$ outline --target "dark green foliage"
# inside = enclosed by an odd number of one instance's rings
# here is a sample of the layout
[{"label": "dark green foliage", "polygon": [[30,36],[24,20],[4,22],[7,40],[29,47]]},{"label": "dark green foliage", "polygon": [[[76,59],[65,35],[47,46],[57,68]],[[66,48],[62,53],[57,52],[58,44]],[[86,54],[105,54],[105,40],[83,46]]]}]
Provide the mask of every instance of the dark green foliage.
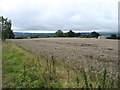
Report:
[{"label": "dark green foliage", "polygon": [[76,81],[78,85],[80,81],[79,82],[79,77],[76,77]]},{"label": "dark green foliage", "polygon": [[80,33],[76,33],[71,30],[68,32],[67,33],[63,33],[63,31],[59,30],[56,32],[56,36],[59,37],[78,37],[82,34]]},{"label": "dark green foliage", "polygon": [[67,37],[75,37],[75,33],[71,30],[68,32],[67,33]]},{"label": "dark green foliage", "polygon": [[25,36],[19,36],[15,37],[15,39],[27,39],[29,37]]},{"label": "dark green foliage", "polygon": [[71,30],[69,32],[65,33],[64,33],[60,30],[59,29],[56,33],[56,36],[59,37],[75,37],[88,38],[98,38],[96,37],[100,36],[100,34],[94,31],[95,32],[91,32],[91,34],[80,35],[82,34],[80,33],[76,33]]},{"label": "dark green foliage", "polygon": [[79,86],[80,80],[79,76],[76,76],[76,82],[78,88]]},{"label": "dark green foliage", "polygon": [[82,38],[91,38],[91,35],[87,34],[79,36]]},{"label": "dark green foliage", "polygon": [[105,66],[105,68],[103,78],[103,89],[105,87],[106,81],[107,71]]},{"label": "dark green foliage", "polygon": [[35,35],[34,36],[30,36],[30,38],[38,38],[40,36]]},{"label": "dark green foliage", "polygon": [[87,76],[85,70],[83,72],[83,76],[86,87],[87,89],[88,87],[88,83]]},{"label": "dark green foliage", "polygon": [[117,35],[116,34],[112,34],[111,37],[112,39],[116,39],[117,37]]},{"label": "dark green foliage", "polygon": [[64,32],[63,37],[67,37],[67,33],[65,33]]},{"label": "dark green foliage", "polygon": [[81,35],[81,33],[75,33],[75,37],[80,37]]},{"label": "dark green foliage", "polygon": [[91,83],[90,86],[91,90],[93,88]]},{"label": "dark green foliage", "polygon": [[107,39],[119,39],[120,37],[119,35],[118,38],[116,34],[112,34],[109,38],[108,36]]},{"label": "dark green foliage", "polygon": [[9,39],[13,39],[15,36],[13,32],[13,30],[11,30],[11,26],[12,26],[11,20],[9,20],[6,18],[1,17],[2,19],[2,40]]},{"label": "dark green foliage", "polygon": [[14,39],[15,37],[14,32],[13,34],[13,30],[9,30],[9,39]]},{"label": "dark green foliage", "polygon": [[120,39],[120,36],[118,36],[117,39]]},{"label": "dark green foliage", "polygon": [[94,31],[94,32],[91,33],[91,37],[96,38],[101,35],[98,34],[100,33],[98,33]]},{"label": "dark green foliage", "polygon": [[57,37],[63,37],[63,32],[61,30],[57,30],[59,31],[55,31],[57,32],[55,33]]}]

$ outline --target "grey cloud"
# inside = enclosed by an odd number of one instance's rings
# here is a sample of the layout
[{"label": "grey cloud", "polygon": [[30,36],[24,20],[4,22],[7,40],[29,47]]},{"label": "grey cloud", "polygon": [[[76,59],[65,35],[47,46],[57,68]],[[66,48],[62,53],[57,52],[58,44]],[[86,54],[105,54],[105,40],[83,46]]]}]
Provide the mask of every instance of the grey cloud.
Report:
[{"label": "grey cloud", "polygon": [[[45,0],[46,2],[45,2],[41,0],[41,3],[33,0],[29,0],[31,1],[29,3],[28,0],[24,1],[25,0],[21,0],[21,3],[16,6],[17,7],[9,10],[10,11],[4,10],[2,13],[4,16],[9,18],[12,20],[14,28],[15,27],[17,27],[16,31],[19,30],[55,30],[60,29],[65,30],[69,29],[80,30],[93,30],[91,29],[102,30],[117,31],[117,9],[116,11],[117,7],[115,5],[117,4],[117,0],[108,0],[115,3],[106,2],[103,0],[98,0],[98,3],[96,0],[86,1],[86,2],[78,0],[56,0],[59,2],[52,3],[53,0],[49,3],[49,2],[47,3],[47,0]],[[17,2],[14,0],[13,0],[13,1]]]}]

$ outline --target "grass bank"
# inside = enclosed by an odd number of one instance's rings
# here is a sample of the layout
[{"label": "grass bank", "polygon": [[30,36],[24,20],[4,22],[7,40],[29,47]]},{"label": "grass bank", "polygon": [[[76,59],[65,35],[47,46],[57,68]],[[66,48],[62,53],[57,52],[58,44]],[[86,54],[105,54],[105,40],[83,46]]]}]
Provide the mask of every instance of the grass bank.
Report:
[{"label": "grass bank", "polygon": [[52,56],[49,58],[46,57],[46,56],[34,54],[23,49],[24,48],[19,47],[14,44],[10,42],[4,42],[3,45],[3,84],[3,88],[113,88],[117,87],[117,86],[113,80],[107,79],[109,78],[107,74],[107,70],[106,67],[104,71],[100,76],[96,77],[95,76],[95,75],[89,72],[85,73],[85,69],[79,70],[75,70],[70,67],[63,64],[61,64],[55,60],[54,56]]}]

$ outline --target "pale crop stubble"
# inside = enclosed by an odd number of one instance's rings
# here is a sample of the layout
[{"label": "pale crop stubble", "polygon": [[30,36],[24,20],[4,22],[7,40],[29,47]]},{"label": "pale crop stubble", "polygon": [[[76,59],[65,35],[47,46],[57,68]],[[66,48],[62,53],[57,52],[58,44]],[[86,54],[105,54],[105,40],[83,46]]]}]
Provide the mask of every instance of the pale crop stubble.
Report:
[{"label": "pale crop stubble", "polygon": [[34,53],[43,54],[49,56],[53,55],[59,59],[61,63],[65,63],[69,65],[74,69],[78,69],[85,68],[86,71],[89,72],[93,72],[95,75],[100,74],[102,73],[105,67],[106,67],[108,73],[111,78],[116,79],[117,79],[118,75],[118,40],[99,39],[95,39],[75,38],[40,38],[38,39],[19,39],[9,40],[11,41],[19,46],[23,47],[25,49]]}]

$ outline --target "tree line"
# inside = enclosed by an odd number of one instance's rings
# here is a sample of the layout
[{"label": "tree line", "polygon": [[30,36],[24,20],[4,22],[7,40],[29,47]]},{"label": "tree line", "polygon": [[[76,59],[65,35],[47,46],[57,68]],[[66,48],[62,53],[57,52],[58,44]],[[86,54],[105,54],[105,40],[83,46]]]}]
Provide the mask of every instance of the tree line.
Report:
[{"label": "tree line", "polygon": [[[76,33],[71,30],[66,33],[62,33],[64,32],[61,30],[57,30],[55,34],[56,36],[54,37],[74,37],[87,38],[97,38],[102,35],[98,34],[100,33],[94,31],[89,34],[86,34]],[[120,39],[120,35],[118,34],[119,35],[114,34],[110,34],[112,35],[106,37],[106,39]]]},{"label": "tree line", "polygon": [[100,34],[94,31],[95,32],[91,32],[91,34],[87,35],[83,35],[80,33],[76,33],[71,30],[66,33],[62,33],[64,32],[61,30],[57,30],[59,31],[55,31],[57,32],[55,33],[57,37],[80,37],[93,38],[98,38],[96,37],[100,36]]}]

